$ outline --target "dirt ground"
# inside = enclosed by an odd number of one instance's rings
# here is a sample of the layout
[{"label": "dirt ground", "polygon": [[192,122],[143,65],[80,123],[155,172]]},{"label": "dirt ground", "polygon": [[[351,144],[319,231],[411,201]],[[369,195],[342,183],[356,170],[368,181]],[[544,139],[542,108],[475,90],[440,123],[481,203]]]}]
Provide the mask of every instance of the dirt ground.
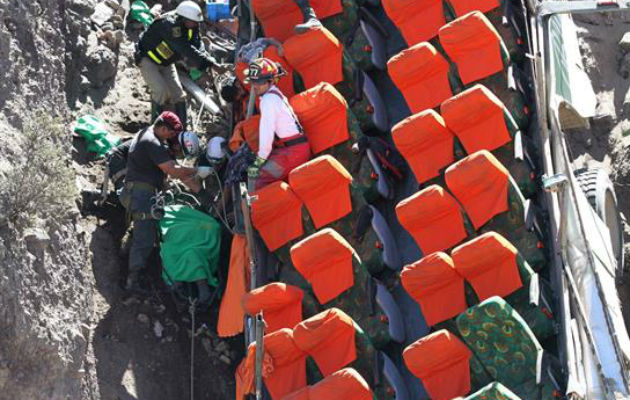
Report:
[{"label": "dirt ground", "polygon": [[[630,12],[607,15],[601,14],[581,15],[574,17],[578,30],[579,41],[585,69],[591,80],[597,96],[597,104],[598,122],[593,124],[591,130],[570,132],[567,137],[576,166],[603,166],[608,172],[614,184],[619,207],[625,217],[630,217],[630,97],[628,93],[630,86],[630,55],[618,44],[623,36],[630,31]],[[625,222],[625,256],[626,272],[623,280],[618,284],[620,292],[626,325],[630,327],[630,279],[627,273],[630,256],[630,225]]]},{"label": "dirt ground", "polygon": [[[179,312],[160,276],[159,257],[154,254],[152,266],[144,278],[152,288],[148,296],[130,296],[122,289],[127,259],[124,251],[119,249],[126,244],[124,212],[119,208],[111,207],[93,214],[87,213],[82,223],[91,234],[90,252],[96,288],[94,298],[95,323],[92,339],[96,371],[101,400],[153,399],[158,400],[191,399],[191,317],[186,307]],[[138,33],[128,29],[127,35],[118,52],[117,68],[114,77],[102,87],[89,89],[77,94],[75,117],[92,112],[106,123],[111,133],[120,137],[130,137],[149,122],[150,103],[148,93],[138,69],[133,64],[133,41]],[[217,299],[212,309],[196,316],[193,372],[195,384],[194,399],[227,399],[235,393],[234,372],[242,356],[244,342],[241,335],[224,341],[216,336]],[[104,163],[87,154],[83,140],[77,137],[73,143],[78,185],[84,189],[96,189],[102,180]],[[223,277],[227,276],[227,262],[220,264]],[[229,251],[229,241],[224,242],[223,252]]]}]

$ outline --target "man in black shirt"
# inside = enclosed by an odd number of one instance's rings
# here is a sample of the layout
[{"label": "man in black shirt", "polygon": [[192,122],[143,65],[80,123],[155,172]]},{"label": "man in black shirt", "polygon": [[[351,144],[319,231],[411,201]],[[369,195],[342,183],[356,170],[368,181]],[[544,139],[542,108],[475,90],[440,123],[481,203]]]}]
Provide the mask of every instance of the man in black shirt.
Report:
[{"label": "man in black shirt", "polygon": [[182,180],[192,191],[199,192],[201,188],[195,176],[204,178],[210,173],[202,168],[190,168],[179,165],[174,159],[168,147],[168,140],[173,138],[182,131],[183,127],[177,115],[171,112],[162,112],[153,125],[139,132],[131,142],[127,159],[127,171],[123,190],[120,196],[120,201],[131,216],[133,223],[133,234],[129,260],[129,273],[126,285],[128,289],[138,289],[138,276],[140,271],[145,268],[156,241],[157,235],[157,221],[151,216],[151,198],[161,189],[167,176]]}]

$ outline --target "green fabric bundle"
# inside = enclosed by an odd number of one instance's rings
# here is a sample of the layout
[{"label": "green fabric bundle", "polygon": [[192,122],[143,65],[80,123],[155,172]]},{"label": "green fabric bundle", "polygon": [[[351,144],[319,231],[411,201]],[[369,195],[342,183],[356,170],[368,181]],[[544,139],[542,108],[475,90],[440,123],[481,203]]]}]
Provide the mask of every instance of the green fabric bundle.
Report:
[{"label": "green fabric bundle", "polygon": [[108,133],[105,124],[98,118],[92,115],[85,115],[77,120],[74,131],[82,136],[87,142],[87,150],[95,153],[100,157],[104,156],[110,149],[119,145],[121,141],[120,139]]},{"label": "green fabric bundle", "polygon": [[141,22],[147,28],[154,20],[154,18],[150,11],[150,9],[145,2],[140,0],[135,0],[131,5],[129,16],[132,19]]},{"label": "green fabric bundle", "polygon": [[209,215],[186,206],[179,205],[165,206],[165,214],[159,223],[161,234],[161,248],[160,253],[163,265],[163,279],[169,286],[175,282],[192,282],[205,279],[210,286],[217,287],[219,282],[216,277],[221,241],[221,225]]}]

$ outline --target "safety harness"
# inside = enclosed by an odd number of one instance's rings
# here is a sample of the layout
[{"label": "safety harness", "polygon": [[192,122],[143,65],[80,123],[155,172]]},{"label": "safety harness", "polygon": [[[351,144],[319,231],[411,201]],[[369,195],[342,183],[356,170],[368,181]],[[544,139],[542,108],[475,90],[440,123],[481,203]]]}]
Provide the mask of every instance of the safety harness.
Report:
[{"label": "safety harness", "polygon": [[288,109],[298,129],[298,134],[290,137],[284,138],[279,138],[276,133],[276,138],[274,141],[274,145],[278,147],[287,147],[303,143],[309,143],[306,137],[304,134],[304,130],[302,126],[292,108],[284,96],[278,91],[273,89],[269,89],[265,94],[269,93],[279,97]]}]

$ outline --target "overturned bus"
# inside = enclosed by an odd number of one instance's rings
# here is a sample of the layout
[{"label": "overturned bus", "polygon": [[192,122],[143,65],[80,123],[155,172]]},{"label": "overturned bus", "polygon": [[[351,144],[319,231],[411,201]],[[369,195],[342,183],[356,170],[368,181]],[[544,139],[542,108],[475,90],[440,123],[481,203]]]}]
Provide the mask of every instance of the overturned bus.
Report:
[{"label": "overturned bus", "polygon": [[[247,236],[250,251],[249,290],[242,300],[248,352],[237,370],[237,399],[254,394],[260,399],[546,399],[561,398],[608,399],[629,397],[630,345],[615,284],[624,269],[622,227],[613,187],[603,170],[575,170],[567,150],[564,130],[577,125],[587,127],[594,110],[591,84],[583,71],[571,12],[625,11],[625,3],[495,0],[310,0],[323,26],[298,35],[292,29],[303,18],[293,0],[239,0],[239,42],[244,43],[265,35],[282,42],[282,52],[270,45],[261,54],[282,64],[288,73],[280,83],[304,129],[314,158],[290,172],[288,178],[253,192],[240,185],[241,233]],[[254,151],[257,146],[258,117],[251,114],[245,122],[245,141]],[[401,170],[392,167],[383,148],[398,152],[408,164]],[[382,144],[357,149],[356,143],[373,141]],[[237,65],[237,74],[242,80],[244,65]]]}]

